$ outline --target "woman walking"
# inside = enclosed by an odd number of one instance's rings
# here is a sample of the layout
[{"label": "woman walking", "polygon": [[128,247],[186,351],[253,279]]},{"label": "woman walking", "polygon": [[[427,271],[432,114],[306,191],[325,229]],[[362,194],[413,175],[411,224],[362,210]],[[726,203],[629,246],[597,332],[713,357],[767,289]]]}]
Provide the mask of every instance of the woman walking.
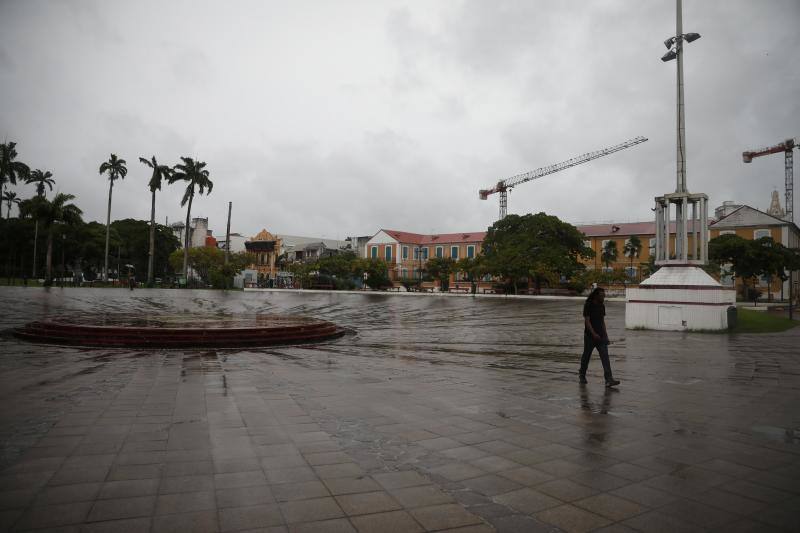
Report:
[{"label": "woman walking", "polygon": [[579,383],[587,384],[586,373],[591,354],[596,347],[603,366],[606,387],[612,387],[619,385],[620,381],[613,379],[608,352],[609,341],[604,319],[605,315],[605,308],[604,304],[605,292],[603,288],[594,288],[584,304],[583,313],[585,327],[584,334],[584,345],[579,374]]}]

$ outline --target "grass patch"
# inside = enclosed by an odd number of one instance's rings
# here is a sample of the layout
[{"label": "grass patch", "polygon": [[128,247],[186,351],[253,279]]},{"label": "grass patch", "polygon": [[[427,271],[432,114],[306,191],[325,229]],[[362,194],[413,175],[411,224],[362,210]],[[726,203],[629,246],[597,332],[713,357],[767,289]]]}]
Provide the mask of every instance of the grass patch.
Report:
[{"label": "grass patch", "polygon": [[738,315],[737,326],[730,331],[734,333],[768,333],[785,331],[798,325],[799,321],[791,320],[786,317],[772,315],[767,312],[753,311],[739,308]]}]

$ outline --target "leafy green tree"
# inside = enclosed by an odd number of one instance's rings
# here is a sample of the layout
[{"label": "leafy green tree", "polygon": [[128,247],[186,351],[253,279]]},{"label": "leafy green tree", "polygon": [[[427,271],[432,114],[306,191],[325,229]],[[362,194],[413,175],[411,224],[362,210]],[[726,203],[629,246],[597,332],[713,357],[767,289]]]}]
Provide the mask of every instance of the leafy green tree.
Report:
[{"label": "leafy green tree", "polygon": [[487,272],[510,280],[516,294],[518,281],[523,278],[538,277],[544,278],[553,274],[570,277],[584,268],[578,259],[582,257],[589,258],[594,257],[594,252],[584,245],[584,236],[573,226],[545,213],[520,215],[511,214],[496,222],[488,231],[483,243],[483,259]]},{"label": "leafy green tree", "polygon": [[379,290],[391,286],[392,284],[388,276],[388,265],[383,259],[377,258],[357,258],[352,261],[351,271],[354,275],[363,280],[368,287]]},{"label": "leafy green tree", "polygon": [[56,225],[62,225],[73,226],[81,223],[82,210],[75,205],[68,202],[76,198],[70,194],[58,193],[51,202],[42,197],[35,197],[29,207],[38,219],[42,221],[47,234],[46,271],[45,284],[48,285],[52,284],[52,267],[53,239]]},{"label": "leafy green tree", "polygon": [[148,184],[151,194],[150,243],[148,259],[147,282],[149,286],[153,283],[154,275],[155,234],[155,209],[156,191],[161,189],[162,181],[169,178],[171,171],[170,167],[166,165],[159,165],[155,157],[152,155],[151,160],[141,157],[139,158],[140,162],[152,169],[152,175]]},{"label": "leafy green tree", "polygon": [[633,234],[625,243],[623,250],[624,255],[629,258],[630,262],[630,266],[631,272],[633,267],[633,261],[634,257],[638,258],[641,252],[643,246],[641,241],[639,237]]},{"label": "leafy green tree", "polygon": [[110,218],[113,186],[116,179],[124,179],[127,173],[126,161],[123,159],[119,159],[116,155],[112,153],[108,161],[103,162],[99,168],[99,174],[107,173],[109,181],[109,190],[106,229],[106,236],[105,255],[103,280],[108,282],[108,261],[109,249],[110,227]]},{"label": "leafy green tree", "polygon": [[741,277],[743,284],[743,292],[746,297],[748,289],[747,281],[753,278],[761,273],[760,261],[756,254],[756,249],[750,244],[754,242],[732,234],[717,237],[709,241],[709,261],[716,266],[718,272],[723,265],[729,265],[730,271],[734,277]]},{"label": "leafy green tree", "polygon": [[187,183],[186,189],[181,202],[181,206],[187,205],[187,211],[185,228],[184,233],[184,262],[182,271],[184,279],[188,279],[189,256],[190,242],[190,221],[192,203],[196,191],[202,195],[206,189],[210,195],[213,187],[213,183],[210,179],[210,174],[206,168],[206,162],[195,161],[192,157],[181,157],[182,163],[175,166],[172,173],[168,178],[168,182],[172,184],[178,181],[183,181]]},{"label": "leafy green tree", "polygon": [[17,196],[16,192],[12,191],[5,191],[2,195],[2,201],[6,202],[7,208],[7,213],[6,218],[7,220],[10,216],[11,209],[13,204],[19,205],[21,201]]},{"label": "leafy green tree", "polygon": [[[26,183],[31,184],[35,184],[36,188],[36,195],[39,197],[45,197],[47,186],[52,192],[54,181],[51,171],[43,171],[39,169],[34,169],[26,179]],[[36,279],[37,252],[38,240],[38,232],[39,224],[38,219],[35,219],[33,246],[33,267],[32,277]]]},{"label": "leafy green tree", "polygon": [[445,292],[449,290],[449,278],[451,274],[455,269],[456,262],[452,258],[434,257],[428,260],[425,267],[428,273],[434,278],[439,280],[441,290]]},{"label": "leafy green tree", "polygon": [[617,245],[616,241],[612,240],[608,240],[603,247],[601,254],[601,260],[606,266],[606,268],[610,268],[610,264],[616,262],[618,256]]},{"label": "leafy green tree", "polygon": [[[11,142],[0,144],[0,194],[1,196],[7,183],[16,185],[18,179],[23,180],[28,177],[30,170],[28,166],[20,161],[15,161],[18,154],[15,148],[17,143]],[[2,218],[1,210],[0,218]]]}]

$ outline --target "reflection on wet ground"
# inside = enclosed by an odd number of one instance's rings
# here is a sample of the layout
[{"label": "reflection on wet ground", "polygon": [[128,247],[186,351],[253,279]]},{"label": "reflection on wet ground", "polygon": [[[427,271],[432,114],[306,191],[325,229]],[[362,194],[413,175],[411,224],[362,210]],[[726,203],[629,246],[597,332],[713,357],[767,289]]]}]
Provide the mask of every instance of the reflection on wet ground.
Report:
[{"label": "reflection on wet ground", "polygon": [[142,324],[167,316],[208,328],[208,320],[255,314],[288,314],[328,320],[354,333],[324,344],[263,349],[189,350],[85,349],[32,345],[7,336],[0,337],[0,437],[0,529],[27,529],[88,524],[122,530],[231,530],[276,527],[317,527],[322,531],[386,531],[390,524],[402,531],[463,529],[467,531],[587,531],[613,525],[621,531],[797,530],[800,505],[800,363],[800,330],[768,335],[707,335],[623,330],[624,304],[607,304],[612,363],[621,390],[604,390],[599,360],[591,360],[588,386],[577,385],[576,372],[582,344],[581,302],[453,297],[184,291],[0,288],[4,331],[43,318],[137,315]]}]

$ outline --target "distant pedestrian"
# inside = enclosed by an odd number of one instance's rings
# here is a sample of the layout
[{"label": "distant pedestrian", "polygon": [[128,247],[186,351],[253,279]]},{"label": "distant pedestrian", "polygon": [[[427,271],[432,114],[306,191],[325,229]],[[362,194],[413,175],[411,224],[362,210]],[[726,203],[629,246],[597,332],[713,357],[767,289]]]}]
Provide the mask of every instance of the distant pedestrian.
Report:
[{"label": "distant pedestrian", "polygon": [[619,381],[613,378],[608,352],[609,340],[604,319],[605,315],[605,308],[604,304],[605,292],[604,288],[594,288],[584,304],[583,312],[584,322],[584,345],[579,374],[579,383],[587,384],[586,373],[591,354],[596,347],[603,366],[606,387],[612,387],[618,385]]},{"label": "distant pedestrian", "polygon": [[131,275],[129,277],[129,287],[131,291],[133,291],[136,285],[136,283],[135,276]]}]

